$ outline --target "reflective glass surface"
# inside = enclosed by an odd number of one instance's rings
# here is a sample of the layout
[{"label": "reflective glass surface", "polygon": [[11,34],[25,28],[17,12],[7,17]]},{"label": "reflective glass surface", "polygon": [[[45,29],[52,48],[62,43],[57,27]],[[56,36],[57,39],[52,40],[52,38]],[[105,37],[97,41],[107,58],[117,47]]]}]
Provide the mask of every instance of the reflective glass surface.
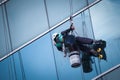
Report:
[{"label": "reflective glass surface", "polygon": [[[4,30],[3,30],[1,25],[1,28],[2,32],[0,33],[4,32],[5,34],[4,38],[1,33],[1,40],[1,44],[5,46],[3,47],[7,47],[10,48],[3,51],[1,51],[3,55],[9,54],[10,52],[14,53],[14,51],[15,51],[22,47],[22,48],[30,43],[37,37],[41,34],[48,30],[51,26],[52,27],[68,17],[73,14],[87,6],[87,4],[91,4],[93,1],[90,3],[87,2],[89,1],[81,0],[29,0],[9,0],[9,1],[2,5],[1,8],[3,7],[3,11],[1,11],[1,13],[3,12],[3,17],[0,19],[4,21],[0,23],[2,24],[0,25],[4,24]],[[7,42],[2,42],[5,41]],[[22,7],[21,5],[22,3]],[[5,45],[6,44],[8,45]]]},{"label": "reflective glass surface", "polygon": [[[93,71],[89,73],[83,73],[83,69],[82,66],[81,66],[77,68],[72,68],[70,65],[70,61],[69,57],[64,58],[63,56],[63,52],[58,51],[54,45],[53,45],[51,37],[54,32],[58,32],[58,33],[70,27],[70,21],[66,22],[37,40],[18,51],[14,54],[5,59],[0,62],[0,80],[90,80],[94,77],[98,75],[116,65],[120,63],[119,58],[120,57],[119,50],[120,46],[119,29],[119,16],[119,5],[120,1],[118,0],[114,1],[110,0],[104,0],[99,3],[95,5],[88,10],[85,11],[73,18],[76,33],[75,34],[76,36],[80,36],[87,37],[94,39],[103,39],[107,41],[107,46],[105,49],[107,56],[107,61],[101,60],[97,58],[92,58],[93,62],[94,62],[92,65]],[[4,5],[0,6],[0,52],[1,50],[0,55],[1,57],[6,55],[6,54],[22,45],[36,36],[42,33],[47,30],[52,26],[58,23],[69,16],[70,14],[70,5],[69,0],[62,0],[58,1],[52,0],[50,3],[50,0],[45,0],[46,1],[50,25],[48,28],[47,16],[46,16],[44,0],[11,0],[10,1],[5,4],[7,5]],[[87,4],[87,2],[81,2],[84,0],[72,0],[73,6],[73,13],[77,11]],[[108,77],[114,74],[111,74],[107,76],[105,76],[105,80],[110,78]],[[95,0],[89,0],[88,2],[89,4],[93,2]],[[118,73],[114,73],[115,76]],[[64,3],[65,7],[61,5],[63,5]],[[80,6],[78,5],[81,4]],[[93,25],[93,30],[92,28]],[[11,42],[10,40],[11,37]]]}]

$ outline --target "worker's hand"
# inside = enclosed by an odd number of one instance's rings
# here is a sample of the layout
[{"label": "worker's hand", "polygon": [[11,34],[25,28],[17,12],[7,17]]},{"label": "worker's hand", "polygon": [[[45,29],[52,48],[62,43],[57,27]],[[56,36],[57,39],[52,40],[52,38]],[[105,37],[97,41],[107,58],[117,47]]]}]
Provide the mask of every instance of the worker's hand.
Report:
[{"label": "worker's hand", "polygon": [[70,28],[70,30],[74,30],[76,28],[72,25]]}]

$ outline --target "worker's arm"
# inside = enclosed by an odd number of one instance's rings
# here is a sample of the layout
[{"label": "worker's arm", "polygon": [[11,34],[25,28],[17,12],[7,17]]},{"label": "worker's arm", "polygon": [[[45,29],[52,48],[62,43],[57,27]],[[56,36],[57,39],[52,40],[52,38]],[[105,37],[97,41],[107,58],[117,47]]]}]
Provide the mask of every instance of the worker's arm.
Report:
[{"label": "worker's arm", "polygon": [[70,25],[72,26],[68,29],[66,29],[66,30],[61,32],[62,35],[64,36],[68,35],[69,32],[75,29],[73,25]]}]

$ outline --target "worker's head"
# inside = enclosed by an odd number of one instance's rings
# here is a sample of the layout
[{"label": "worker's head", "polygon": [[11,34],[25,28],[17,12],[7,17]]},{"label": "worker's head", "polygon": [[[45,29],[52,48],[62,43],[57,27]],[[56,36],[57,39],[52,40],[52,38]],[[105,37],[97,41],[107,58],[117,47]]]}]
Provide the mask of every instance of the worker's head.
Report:
[{"label": "worker's head", "polygon": [[62,34],[54,33],[52,36],[52,38],[55,43],[62,42],[63,42],[63,38]]},{"label": "worker's head", "polygon": [[53,41],[59,34],[58,33],[54,33],[52,36]]}]

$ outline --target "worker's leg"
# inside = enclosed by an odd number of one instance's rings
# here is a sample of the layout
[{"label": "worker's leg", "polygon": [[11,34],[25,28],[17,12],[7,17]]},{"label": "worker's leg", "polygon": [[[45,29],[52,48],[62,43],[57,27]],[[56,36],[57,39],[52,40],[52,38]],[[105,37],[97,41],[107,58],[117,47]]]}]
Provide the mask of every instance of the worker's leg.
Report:
[{"label": "worker's leg", "polygon": [[79,48],[80,50],[89,54],[93,56],[98,57],[98,53],[93,49],[92,49],[89,47],[88,46],[79,44]]},{"label": "worker's leg", "polygon": [[82,37],[76,37],[76,39],[77,43],[82,44],[91,44],[95,41],[93,39]]},{"label": "worker's leg", "polygon": [[103,40],[95,40],[90,38],[80,37],[76,37],[76,42],[79,44],[91,44],[95,43],[93,44],[99,43]]}]

